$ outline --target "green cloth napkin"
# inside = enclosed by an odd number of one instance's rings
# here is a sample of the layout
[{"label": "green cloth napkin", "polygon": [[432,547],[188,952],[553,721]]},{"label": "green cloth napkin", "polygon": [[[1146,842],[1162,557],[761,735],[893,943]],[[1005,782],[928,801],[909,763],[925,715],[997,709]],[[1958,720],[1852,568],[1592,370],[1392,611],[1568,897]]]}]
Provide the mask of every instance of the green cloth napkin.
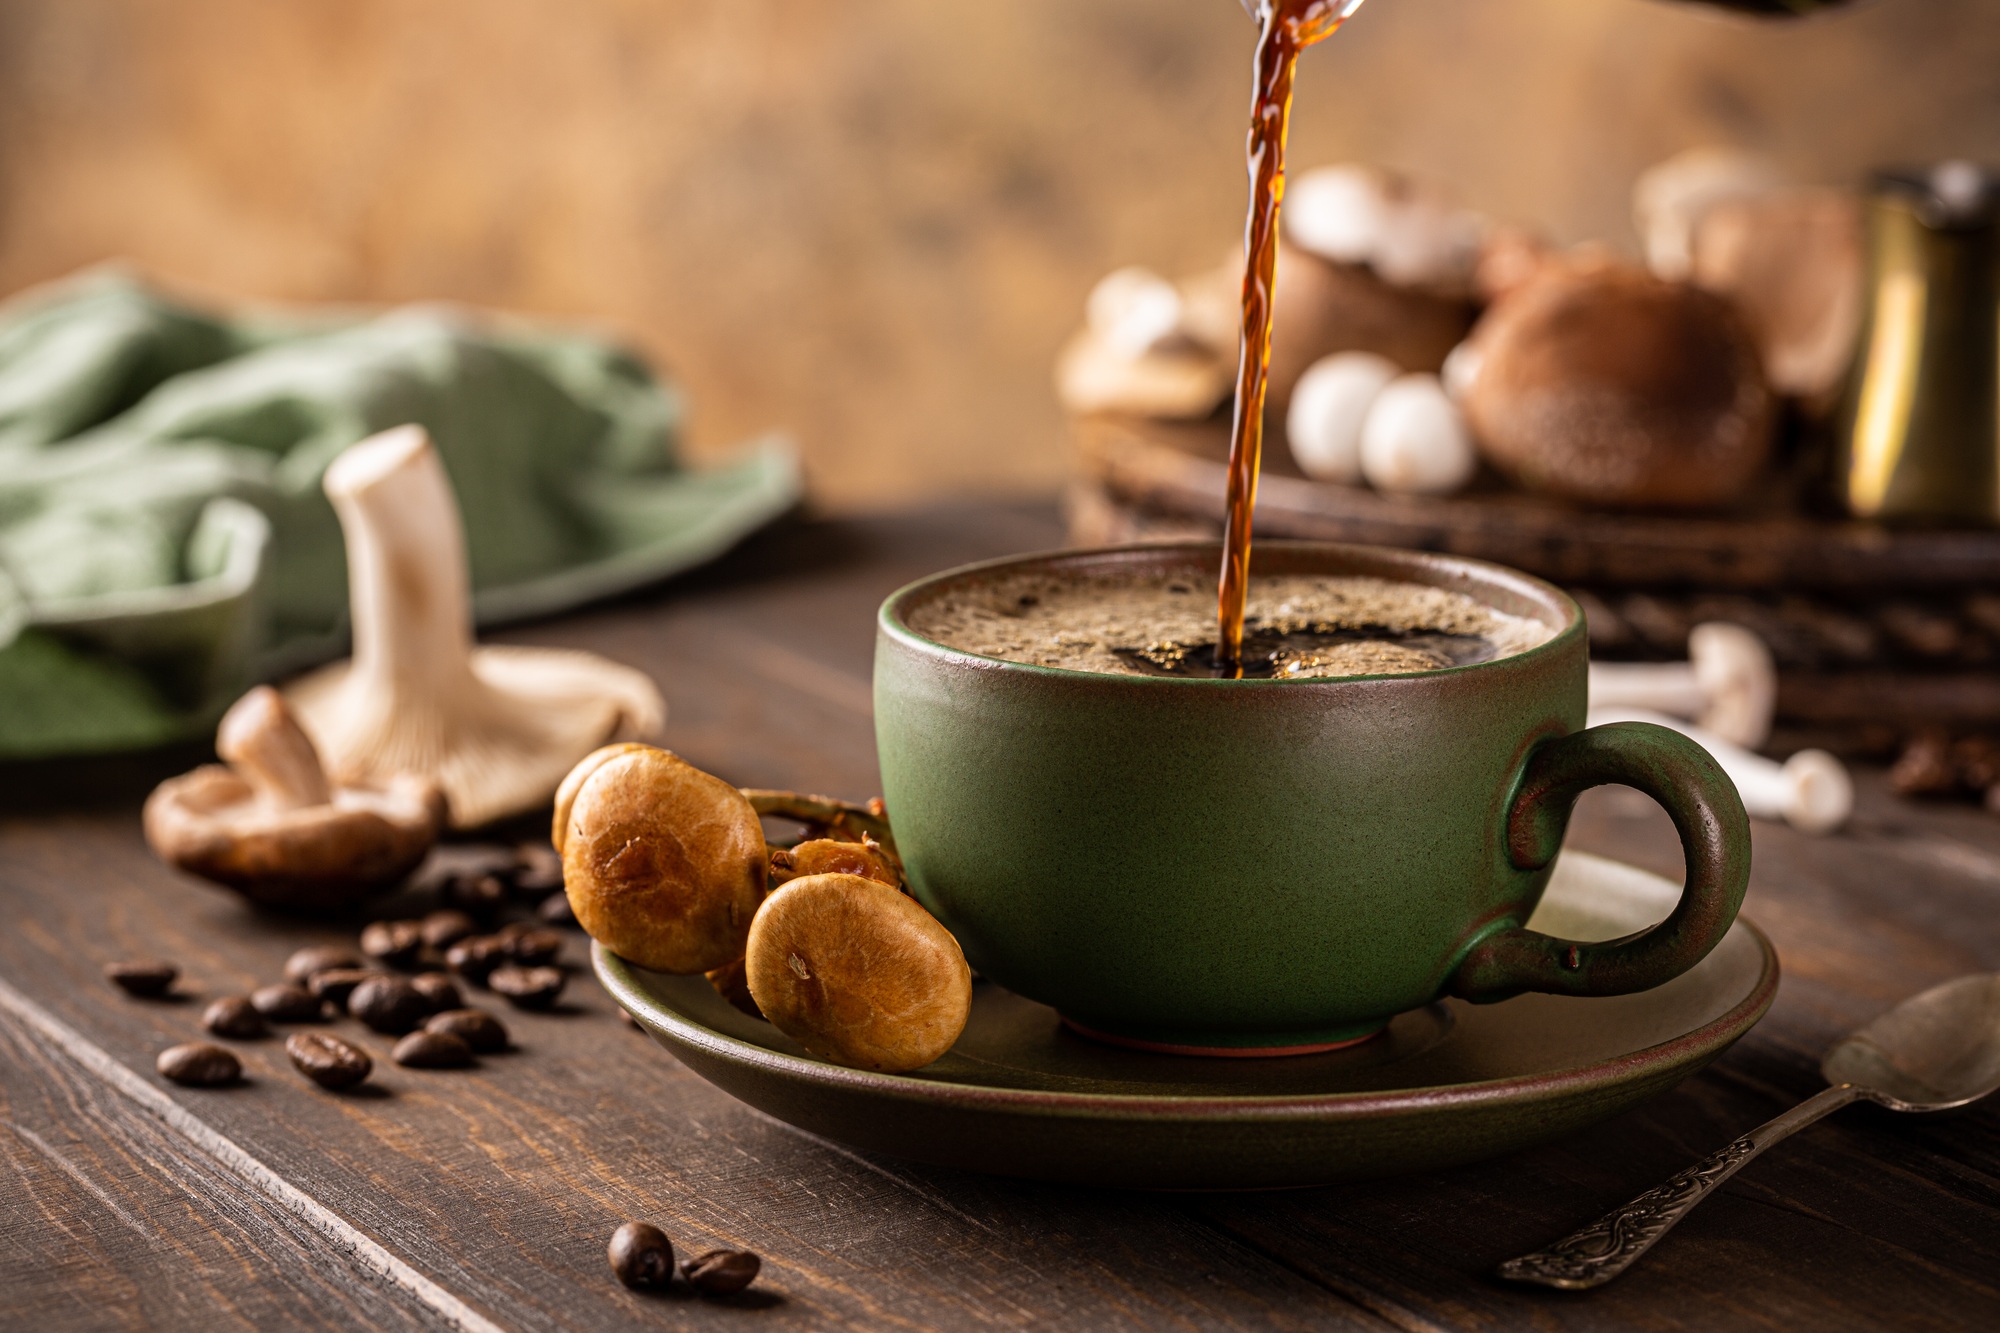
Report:
[{"label": "green cloth napkin", "polygon": [[417,422],[432,433],[463,512],[477,621],[483,625],[552,612],[641,585],[713,557],[799,501],[796,452],[780,437],[759,441],[729,466],[695,471],[677,463],[680,398],[633,357],[599,339],[435,306],[321,319],[225,319],[175,302],[118,272],[94,272],[0,305],[0,758],[119,751],[200,734],[247,684],[338,654],[345,642],[347,593],[341,531],[319,484],[323,468],[349,444],[388,427]]}]

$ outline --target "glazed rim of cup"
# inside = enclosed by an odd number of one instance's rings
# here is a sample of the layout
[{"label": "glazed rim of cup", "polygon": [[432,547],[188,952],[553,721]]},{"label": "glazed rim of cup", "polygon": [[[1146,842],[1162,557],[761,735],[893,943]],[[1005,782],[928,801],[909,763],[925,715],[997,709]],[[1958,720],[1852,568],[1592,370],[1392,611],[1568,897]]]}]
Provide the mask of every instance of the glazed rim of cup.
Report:
[{"label": "glazed rim of cup", "polygon": [[1380,578],[1455,591],[1505,614],[1536,620],[1554,629],[1549,639],[1534,647],[1493,660],[1390,675],[1358,675],[1301,680],[1243,679],[1105,674],[1011,661],[945,645],[916,631],[907,622],[908,613],[922,604],[1001,575],[1042,570],[1057,573],[1128,572],[1151,571],[1182,573],[1199,584],[1214,584],[1221,560],[1220,542],[1162,543],[1065,550],[1010,556],[956,567],[921,578],[892,593],[880,607],[879,625],[890,636],[923,653],[1015,671],[1171,688],[1339,686],[1361,681],[1408,680],[1524,664],[1565,648],[1571,639],[1585,636],[1584,614],[1574,599],[1550,582],[1498,564],[1469,557],[1358,544],[1292,540],[1259,541],[1252,550],[1251,578],[1285,574]]}]

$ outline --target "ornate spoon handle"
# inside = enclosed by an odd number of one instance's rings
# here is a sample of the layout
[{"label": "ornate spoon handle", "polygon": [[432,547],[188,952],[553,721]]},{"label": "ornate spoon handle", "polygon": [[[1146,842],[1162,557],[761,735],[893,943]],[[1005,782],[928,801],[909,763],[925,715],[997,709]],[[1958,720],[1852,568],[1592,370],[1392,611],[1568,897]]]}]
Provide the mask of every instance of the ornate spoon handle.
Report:
[{"label": "ornate spoon handle", "polygon": [[1865,1095],[1850,1083],[1829,1088],[1729,1144],[1663,1183],[1546,1249],[1507,1261],[1496,1272],[1506,1280],[1570,1290],[1585,1290],[1607,1283],[1632,1265],[1704,1198],[1767,1148]]}]

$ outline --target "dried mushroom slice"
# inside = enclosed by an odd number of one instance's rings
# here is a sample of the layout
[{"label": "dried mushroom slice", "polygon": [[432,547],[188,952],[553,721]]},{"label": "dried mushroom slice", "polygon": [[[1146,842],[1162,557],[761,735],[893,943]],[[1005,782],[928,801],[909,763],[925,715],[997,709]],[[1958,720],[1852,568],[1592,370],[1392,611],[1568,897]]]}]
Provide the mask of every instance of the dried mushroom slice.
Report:
[{"label": "dried mushroom slice", "polygon": [[566,819],[554,838],[562,852],[565,888],[579,924],[612,952],[643,968],[678,974],[704,973],[743,956],[751,921],[765,892],[766,846],[757,814],[740,791],[663,750],[638,745],[601,759],[595,754],[583,762],[595,766],[569,796]]},{"label": "dried mushroom slice", "polygon": [[926,1066],[948,1050],[965,1027],[971,1004],[971,972],[954,937],[915,901],[873,879],[847,874],[824,874],[795,879],[774,892],[758,912],[751,929],[746,960],[749,990],[766,1018],[816,1056],[845,1065],[884,1072],[902,1072]]}]

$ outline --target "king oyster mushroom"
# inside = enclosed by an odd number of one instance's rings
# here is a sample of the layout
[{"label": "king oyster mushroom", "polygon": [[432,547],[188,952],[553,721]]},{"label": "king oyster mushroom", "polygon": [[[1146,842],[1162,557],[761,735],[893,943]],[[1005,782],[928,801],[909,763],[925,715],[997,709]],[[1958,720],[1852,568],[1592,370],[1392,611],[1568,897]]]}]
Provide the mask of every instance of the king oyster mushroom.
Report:
[{"label": "king oyster mushroom", "polygon": [[232,706],[220,723],[215,746],[226,765],[207,765],[161,784],[146,802],[142,823],[150,846],[171,865],[237,890],[265,905],[312,909],[344,905],[401,880],[423,859],[444,824],[444,800],[435,783],[421,775],[395,775],[379,785],[331,785],[311,742],[274,689],[260,685]]},{"label": "king oyster mushroom", "polygon": [[354,656],[292,683],[285,694],[338,782],[381,782],[401,773],[428,776],[443,790],[453,828],[474,827],[545,804],[577,760],[621,734],[650,735],[664,723],[664,702],[646,675],[588,653],[540,648],[473,646],[465,541],[450,484],[428,436],[420,427],[404,425],[351,446],[327,468],[323,485],[341,521],[348,553]]}]

